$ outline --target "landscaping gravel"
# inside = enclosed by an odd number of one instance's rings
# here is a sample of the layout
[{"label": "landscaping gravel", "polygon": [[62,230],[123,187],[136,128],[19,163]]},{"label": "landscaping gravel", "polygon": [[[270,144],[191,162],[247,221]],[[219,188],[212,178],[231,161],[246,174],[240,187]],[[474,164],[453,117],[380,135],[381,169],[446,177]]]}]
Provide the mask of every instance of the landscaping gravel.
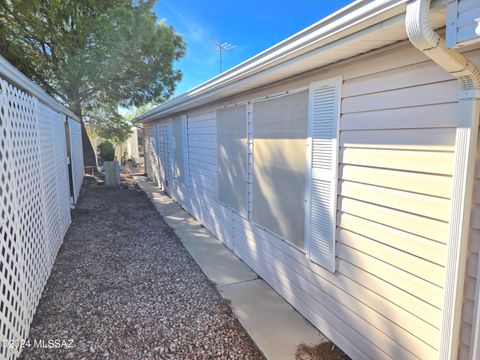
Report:
[{"label": "landscaping gravel", "polygon": [[261,359],[262,355],[236,319],[228,305],[220,296],[172,231],[159,215],[145,194],[139,189],[119,190],[87,186],[73,215],[72,224],[57,258],[32,324],[28,346],[23,351],[21,359],[231,359]]}]

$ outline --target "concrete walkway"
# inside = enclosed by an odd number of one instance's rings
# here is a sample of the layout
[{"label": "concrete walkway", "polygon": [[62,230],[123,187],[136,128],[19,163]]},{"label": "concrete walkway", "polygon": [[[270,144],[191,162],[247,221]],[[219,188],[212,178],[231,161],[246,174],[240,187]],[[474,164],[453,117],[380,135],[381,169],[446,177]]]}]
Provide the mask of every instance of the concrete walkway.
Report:
[{"label": "concrete walkway", "polygon": [[240,322],[267,359],[294,359],[299,344],[316,345],[329,340],[317,330],[294,309],[241,260],[168,196],[150,181],[139,177],[138,184],[147,194],[158,211],[167,223],[175,232],[205,274],[216,286],[222,296],[230,302],[233,310]]}]

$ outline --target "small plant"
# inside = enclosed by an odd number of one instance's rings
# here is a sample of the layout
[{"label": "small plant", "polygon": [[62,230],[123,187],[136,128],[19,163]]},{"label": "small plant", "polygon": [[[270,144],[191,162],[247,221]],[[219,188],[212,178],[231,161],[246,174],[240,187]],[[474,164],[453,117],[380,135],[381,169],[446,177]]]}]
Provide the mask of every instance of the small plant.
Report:
[{"label": "small plant", "polygon": [[115,149],[113,144],[109,142],[102,142],[102,143],[98,145],[98,153],[100,158],[104,161],[114,161],[115,155]]}]

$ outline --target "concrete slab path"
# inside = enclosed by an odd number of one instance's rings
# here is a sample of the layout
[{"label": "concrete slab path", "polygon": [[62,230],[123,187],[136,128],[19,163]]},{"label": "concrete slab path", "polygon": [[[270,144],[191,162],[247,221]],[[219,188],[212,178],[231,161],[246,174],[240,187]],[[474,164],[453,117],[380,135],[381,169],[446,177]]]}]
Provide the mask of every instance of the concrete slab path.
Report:
[{"label": "concrete slab path", "polygon": [[315,328],[239,258],[220,241],[212,235],[197,221],[176,203],[156,185],[142,177],[137,177],[137,185],[144,190],[168,225],[172,227],[177,235],[205,274],[217,287],[222,297],[230,301],[233,310],[242,325],[267,359],[283,360],[294,359],[299,344],[316,345],[329,340]]}]

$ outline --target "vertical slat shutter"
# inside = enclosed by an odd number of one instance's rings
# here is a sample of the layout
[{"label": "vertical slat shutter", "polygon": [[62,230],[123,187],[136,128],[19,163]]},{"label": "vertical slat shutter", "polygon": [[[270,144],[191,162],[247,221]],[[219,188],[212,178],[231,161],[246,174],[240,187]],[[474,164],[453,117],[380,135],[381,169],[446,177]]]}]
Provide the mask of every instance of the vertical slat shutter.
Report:
[{"label": "vertical slat shutter", "polygon": [[184,150],[183,137],[184,139],[183,130],[183,124],[184,122],[182,117],[176,117],[172,119],[172,130],[173,136],[172,140],[173,152],[173,160],[174,179],[178,181],[183,181],[184,173]]},{"label": "vertical slat shutter", "polygon": [[340,94],[341,78],[336,78],[331,80],[314,83],[310,87],[309,116],[309,141],[311,149],[310,158],[310,177],[308,186],[307,203],[307,236],[308,252],[310,260],[330,270],[335,272],[335,241],[338,153],[338,128],[340,105]]},{"label": "vertical slat shutter", "polygon": [[163,122],[159,124],[159,135],[158,148],[160,169],[161,183],[165,188],[165,183],[167,176],[167,132],[168,122]]},{"label": "vertical slat shutter", "polygon": [[189,173],[188,152],[188,122],[187,115],[182,115],[182,136],[183,146],[184,168],[184,183],[188,185],[189,181]]}]

